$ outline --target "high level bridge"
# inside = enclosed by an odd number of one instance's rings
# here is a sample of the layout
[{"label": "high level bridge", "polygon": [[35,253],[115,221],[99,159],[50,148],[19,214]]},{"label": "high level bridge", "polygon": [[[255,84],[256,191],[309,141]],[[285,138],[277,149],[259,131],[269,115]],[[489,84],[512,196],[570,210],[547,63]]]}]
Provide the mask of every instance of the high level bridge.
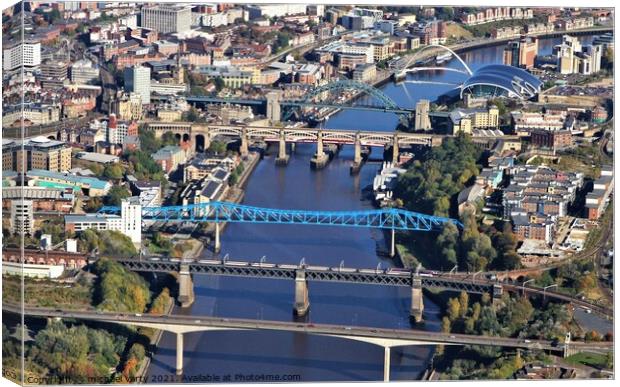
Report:
[{"label": "high level bridge", "polygon": [[[198,152],[207,148],[212,138],[216,136],[224,136],[240,139],[240,153],[245,156],[249,151],[249,145],[251,141],[277,142],[279,146],[277,162],[286,163],[289,157],[286,148],[286,143],[317,143],[317,149],[315,157],[324,157],[324,144],[354,145],[354,163],[360,163],[362,159],[362,146],[392,148],[392,162],[398,161],[399,149],[413,145],[428,146],[440,146],[444,138],[453,136],[427,133],[415,133],[328,129],[297,127],[265,126],[251,126],[232,124],[220,125],[203,124],[188,122],[176,122],[144,121],[143,123],[159,137],[167,132],[171,132],[186,141],[192,141]],[[513,141],[519,140],[519,136],[481,137],[474,136],[472,140],[487,142],[501,139]]]}]

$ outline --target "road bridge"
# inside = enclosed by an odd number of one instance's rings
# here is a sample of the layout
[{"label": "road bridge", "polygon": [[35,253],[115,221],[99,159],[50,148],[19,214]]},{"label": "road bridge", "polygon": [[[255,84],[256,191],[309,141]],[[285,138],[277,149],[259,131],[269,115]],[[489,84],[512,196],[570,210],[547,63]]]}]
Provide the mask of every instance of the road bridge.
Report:
[{"label": "road bridge", "polygon": [[[555,343],[544,340],[526,340],[522,339],[433,332],[418,330],[392,329],[324,324],[296,323],[291,322],[198,316],[135,314],[95,311],[91,310],[61,311],[49,308],[24,307],[23,314],[28,317],[86,320],[107,323],[152,328],[175,333],[177,338],[176,355],[176,373],[183,374],[183,334],[192,332],[232,330],[237,331],[253,331],[260,330],[292,332],[327,336],[373,344],[384,348],[384,381],[389,381],[390,373],[390,349],[394,347],[416,345],[479,345],[559,352],[565,356],[583,351],[606,352],[613,350],[613,342],[598,342],[594,343],[572,342],[568,334],[564,343]],[[2,310],[18,314],[22,313],[22,306],[5,304]]]},{"label": "road bridge", "polygon": [[[385,208],[376,210],[354,211],[327,211],[280,209],[264,208],[229,202],[214,201],[206,203],[175,206],[153,207],[142,207],[142,219],[154,221],[174,221],[207,222],[215,223],[215,250],[219,252],[220,246],[219,223],[237,222],[244,223],[283,224],[376,228],[391,230],[391,242],[390,253],[392,257],[395,253],[395,231],[440,231],[445,223],[452,223],[462,228],[461,222],[449,218],[430,215],[394,208]],[[97,213],[104,214],[121,214],[121,209],[117,206],[103,206]]]}]

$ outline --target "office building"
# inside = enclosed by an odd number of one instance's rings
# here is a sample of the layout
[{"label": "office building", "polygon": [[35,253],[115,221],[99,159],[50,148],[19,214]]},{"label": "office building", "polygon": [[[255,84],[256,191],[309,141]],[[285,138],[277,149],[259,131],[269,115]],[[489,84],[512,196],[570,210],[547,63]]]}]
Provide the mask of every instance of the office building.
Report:
[{"label": "office building", "polygon": [[150,104],[151,81],[150,77],[151,75],[151,71],[149,67],[141,66],[137,66],[125,68],[124,73],[125,91],[136,93],[141,96],[142,104]]},{"label": "office building", "polygon": [[70,78],[73,83],[80,84],[91,84],[97,82],[99,79],[99,68],[95,67],[92,62],[86,59],[75,61],[71,66],[70,71]]},{"label": "office building", "polygon": [[33,235],[34,218],[33,211],[33,204],[31,200],[16,200],[11,203],[10,231],[12,234],[23,235]]},{"label": "office building", "polygon": [[12,46],[3,50],[3,71],[11,71],[21,67],[23,65],[26,70],[36,68],[41,64],[41,46],[40,42],[25,42],[25,43]]},{"label": "office building", "polygon": [[141,27],[154,30],[164,34],[171,33],[185,32],[191,29],[191,23],[192,17],[190,8],[186,6],[166,4],[164,5],[144,6],[141,11]]},{"label": "office building", "polygon": [[[25,140],[23,145],[24,149],[22,153],[22,142],[19,140],[3,140],[2,148],[3,156],[3,171],[15,171],[21,173],[33,169],[40,169],[49,171],[60,172],[71,169],[71,147],[63,142],[49,139],[41,136]],[[23,165],[24,161],[26,165]]]}]

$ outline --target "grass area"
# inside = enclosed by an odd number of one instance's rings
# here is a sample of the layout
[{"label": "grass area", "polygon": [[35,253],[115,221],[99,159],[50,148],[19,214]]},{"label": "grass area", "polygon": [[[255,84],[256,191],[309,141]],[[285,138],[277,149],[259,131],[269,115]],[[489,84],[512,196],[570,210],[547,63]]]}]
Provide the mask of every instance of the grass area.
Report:
[{"label": "grass area", "polygon": [[[71,284],[61,284],[45,279],[35,279],[25,278],[24,300],[26,304],[42,307],[56,307],[64,309],[78,309],[90,307],[92,302],[92,284],[77,283]],[[4,275],[2,283],[2,291],[4,300],[13,303],[21,303],[21,279],[17,276],[12,276]]]},{"label": "grass area", "polygon": [[457,41],[462,38],[463,39],[471,39],[473,36],[472,32],[464,28],[461,24],[457,23],[449,23],[446,27],[446,36],[456,39]]},{"label": "grass area", "polygon": [[564,359],[567,363],[574,365],[584,365],[592,367],[601,368],[606,368],[607,364],[607,360],[605,355],[601,354],[587,352],[583,352],[568,357]]}]

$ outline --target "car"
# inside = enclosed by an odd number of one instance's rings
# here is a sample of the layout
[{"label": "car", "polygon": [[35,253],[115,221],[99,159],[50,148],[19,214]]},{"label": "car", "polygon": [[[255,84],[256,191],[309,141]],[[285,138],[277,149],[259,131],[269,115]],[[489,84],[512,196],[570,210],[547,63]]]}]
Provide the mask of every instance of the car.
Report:
[{"label": "car", "polygon": [[201,320],[194,320],[194,323],[199,324],[201,323]]},{"label": "car", "polygon": [[590,309],[585,309],[585,313],[590,314],[592,313],[592,310]]},{"label": "car", "polygon": [[140,313],[135,313],[135,317],[142,317],[142,314]]},{"label": "car", "polygon": [[526,339],[525,341],[524,339],[524,343],[531,343],[531,340]]},{"label": "car", "polygon": [[346,326],[348,327],[344,327],[345,330],[350,330],[353,328]]},{"label": "car", "polygon": [[454,339],[457,338],[453,335],[450,335],[449,337],[450,339]]}]

